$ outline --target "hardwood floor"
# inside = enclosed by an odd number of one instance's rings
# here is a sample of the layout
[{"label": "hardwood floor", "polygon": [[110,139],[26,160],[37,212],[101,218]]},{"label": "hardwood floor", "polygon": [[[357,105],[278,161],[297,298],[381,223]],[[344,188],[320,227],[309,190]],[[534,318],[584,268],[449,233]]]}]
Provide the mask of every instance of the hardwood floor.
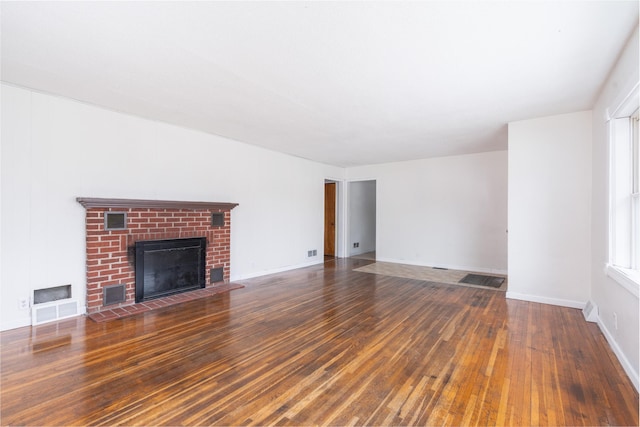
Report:
[{"label": "hardwood floor", "polygon": [[505,299],[505,293],[355,272],[351,270],[371,260],[328,260],[325,265],[244,281],[245,288],[111,322],[97,323],[85,318],[4,332],[1,336],[1,423],[8,425],[638,425],[638,395],[595,324],[585,322],[579,310]]}]

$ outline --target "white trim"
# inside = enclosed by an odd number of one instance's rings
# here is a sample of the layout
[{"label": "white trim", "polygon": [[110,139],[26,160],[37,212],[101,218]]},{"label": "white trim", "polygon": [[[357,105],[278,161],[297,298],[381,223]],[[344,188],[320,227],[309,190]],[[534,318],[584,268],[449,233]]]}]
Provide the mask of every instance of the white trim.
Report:
[{"label": "white trim", "polygon": [[507,276],[508,273],[507,270],[497,269],[492,268],[474,267],[456,265],[442,264],[431,264],[412,261],[389,258],[379,257],[376,254],[376,261],[392,263],[426,267],[435,267],[444,268],[452,270],[456,270],[474,272],[491,274],[495,274]]},{"label": "white trim", "polygon": [[600,318],[598,317],[597,323],[599,327],[624,370],[633,384],[637,391],[640,391],[640,387],[639,374],[635,370],[633,366],[626,357],[624,353],[620,348],[614,337],[606,327]]},{"label": "white trim", "polygon": [[16,320],[12,320],[8,322],[3,323],[0,327],[0,331],[5,331],[13,329],[15,329],[23,327],[30,327],[31,325],[31,317],[29,316],[28,318]]},{"label": "white trim", "polygon": [[546,304],[579,309],[583,310],[586,305],[586,301],[578,301],[555,298],[545,297],[541,296],[517,293],[510,291],[506,291],[506,298]]},{"label": "white trim", "polygon": [[274,269],[264,270],[259,272],[242,275],[232,276],[229,280],[233,282],[241,280],[254,278],[268,275],[275,274],[297,269],[304,268],[316,265],[324,264],[324,259],[321,259],[307,263],[289,266]]},{"label": "white trim", "polygon": [[[616,125],[615,120],[629,119],[633,115],[637,113],[640,102],[640,82],[636,82],[631,89],[620,101],[616,103],[616,107],[607,109],[608,144],[609,166],[609,206],[608,219],[609,223],[608,238],[609,251],[608,252],[609,262],[604,269],[605,275],[614,281],[637,298],[640,298],[640,271],[621,267],[611,264],[616,258],[616,232],[615,223],[616,207],[618,202],[616,198],[616,180],[618,176],[616,169],[615,151],[620,148],[616,134],[621,131]],[[635,261],[633,253],[630,260],[630,267],[634,267]],[[631,145],[630,135],[624,133],[625,143],[628,138]],[[633,236],[636,231],[631,227],[629,233]],[[632,241],[631,251],[635,250]]]},{"label": "white trim", "polygon": [[606,112],[605,121],[608,121],[612,119],[626,117],[630,116],[638,108],[639,104],[638,100],[640,95],[640,82],[636,82],[634,86],[630,90],[618,103],[617,101],[617,106],[612,110],[611,108],[607,108]]},{"label": "white trim", "polygon": [[346,179],[339,180],[341,181],[336,181],[337,189],[336,200],[337,204],[336,209],[337,232],[336,243],[336,257],[341,258],[348,257],[348,234],[349,230],[348,217],[348,187]]},{"label": "white trim", "polygon": [[624,288],[637,298],[640,298],[640,273],[634,270],[625,269],[608,263],[605,267],[605,274]]}]

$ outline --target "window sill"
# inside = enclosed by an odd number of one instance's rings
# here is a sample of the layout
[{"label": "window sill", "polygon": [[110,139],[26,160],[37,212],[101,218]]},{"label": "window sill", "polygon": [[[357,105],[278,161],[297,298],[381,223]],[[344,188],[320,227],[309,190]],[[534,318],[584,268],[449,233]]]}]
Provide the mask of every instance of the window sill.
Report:
[{"label": "window sill", "polygon": [[635,296],[640,298],[640,273],[637,271],[623,268],[609,264],[607,264],[605,271],[608,277],[610,277]]}]

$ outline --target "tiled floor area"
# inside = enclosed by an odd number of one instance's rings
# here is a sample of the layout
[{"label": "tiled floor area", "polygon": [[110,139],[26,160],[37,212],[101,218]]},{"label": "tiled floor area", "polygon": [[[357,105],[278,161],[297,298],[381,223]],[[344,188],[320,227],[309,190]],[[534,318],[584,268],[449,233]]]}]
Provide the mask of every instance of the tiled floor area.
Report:
[{"label": "tiled floor area", "polygon": [[88,315],[89,318],[97,322],[104,322],[135,315],[156,309],[170,306],[184,302],[206,297],[244,287],[244,285],[233,283],[223,284],[188,292],[173,295],[123,307],[119,307]]},{"label": "tiled floor area", "polygon": [[351,258],[376,261],[376,253],[374,250],[373,252],[369,252],[357,255],[351,256]]},{"label": "tiled floor area", "polygon": [[[431,267],[409,265],[383,262],[377,262],[355,269],[354,271],[405,278],[464,286],[501,291],[507,291],[507,276],[502,274],[484,273],[456,270],[451,270],[435,269]],[[459,283],[461,279],[465,277],[468,273],[472,273],[489,276],[504,277],[505,279],[500,288],[495,288],[464,283]]]}]

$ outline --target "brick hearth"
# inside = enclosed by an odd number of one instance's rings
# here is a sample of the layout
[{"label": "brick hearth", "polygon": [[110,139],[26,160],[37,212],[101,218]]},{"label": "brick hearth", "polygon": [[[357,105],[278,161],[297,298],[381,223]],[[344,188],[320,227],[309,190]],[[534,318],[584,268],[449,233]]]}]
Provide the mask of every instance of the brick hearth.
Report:
[{"label": "brick hearth", "polygon": [[[113,199],[78,198],[78,202],[86,208],[87,302],[87,313],[90,314],[121,307],[129,306],[135,303],[135,275],[134,251],[136,241],[162,240],[184,238],[205,237],[207,241],[206,258],[206,285],[210,287],[210,268],[223,268],[223,279],[220,283],[228,283],[230,275],[230,241],[231,219],[230,211],[238,204],[220,203]],[[108,286],[125,284],[126,293],[125,302],[103,306],[103,288]],[[104,212],[126,212],[126,230],[105,230]],[[224,213],[224,225],[212,226],[212,213]]]}]

